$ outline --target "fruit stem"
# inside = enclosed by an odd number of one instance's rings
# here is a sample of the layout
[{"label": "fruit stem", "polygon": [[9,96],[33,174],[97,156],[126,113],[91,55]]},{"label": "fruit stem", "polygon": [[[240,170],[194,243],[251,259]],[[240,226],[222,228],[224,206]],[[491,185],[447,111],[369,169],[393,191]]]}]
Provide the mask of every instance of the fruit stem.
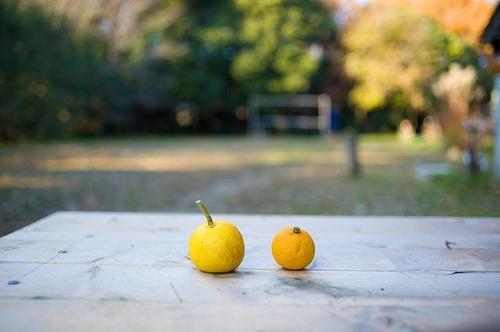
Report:
[{"label": "fruit stem", "polygon": [[293,230],[294,233],[300,233],[300,231],[301,231],[299,227],[294,227]]},{"label": "fruit stem", "polygon": [[213,227],[215,225],[211,216],[208,210],[204,204],[201,200],[196,200],[195,202],[203,214],[204,215],[209,227]]}]

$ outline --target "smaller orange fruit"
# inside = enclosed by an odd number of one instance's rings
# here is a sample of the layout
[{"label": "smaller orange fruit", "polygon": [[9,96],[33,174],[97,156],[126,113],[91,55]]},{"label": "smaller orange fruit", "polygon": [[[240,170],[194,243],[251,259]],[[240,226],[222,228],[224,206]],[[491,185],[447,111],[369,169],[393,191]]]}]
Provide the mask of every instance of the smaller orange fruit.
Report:
[{"label": "smaller orange fruit", "polygon": [[314,242],[310,235],[306,231],[302,230],[298,227],[289,227],[280,231],[274,238],[272,244],[272,254],[277,263],[287,270],[299,270],[303,269],[311,263],[315,254],[315,247]]}]

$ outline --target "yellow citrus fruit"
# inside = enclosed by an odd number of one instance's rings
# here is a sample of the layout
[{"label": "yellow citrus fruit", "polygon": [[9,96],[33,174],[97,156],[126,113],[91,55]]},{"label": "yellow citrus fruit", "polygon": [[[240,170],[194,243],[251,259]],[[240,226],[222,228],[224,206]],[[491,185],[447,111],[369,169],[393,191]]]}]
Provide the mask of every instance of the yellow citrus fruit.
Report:
[{"label": "yellow citrus fruit", "polygon": [[194,265],[203,272],[220,273],[230,272],[236,269],[243,260],[245,248],[243,237],[237,228],[227,221],[214,221],[213,227],[206,224],[201,225],[193,232],[189,241],[189,254]]},{"label": "yellow citrus fruit", "polygon": [[202,271],[212,273],[221,273],[230,272],[236,269],[242,261],[244,256],[245,248],[243,237],[236,226],[226,221],[221,220],[217,221],[213,221],[206,208],[200,200],[196,202],[206,217],[207,222],[196,228],[191,235],[189,242],[189,255],[194,265]]},{"label": "yellow citrus fruit", "polygon": [[315,248],[314,241],[308,233],[298,227],[289,227],[280,231],[274,238],[272,244],[272,253],[276,262],[284,268],[290,270],[299,270],[303,269],[311,263],[315,254]]}]

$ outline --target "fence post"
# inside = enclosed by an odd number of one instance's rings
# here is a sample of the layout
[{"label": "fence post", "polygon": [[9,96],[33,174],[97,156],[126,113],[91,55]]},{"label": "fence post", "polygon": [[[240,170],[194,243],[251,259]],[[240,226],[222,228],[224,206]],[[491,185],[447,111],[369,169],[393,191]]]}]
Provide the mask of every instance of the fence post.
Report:
[{"label": "fence post", "polygon": [[345,139],[346,149],[347,165],[349,174],[354,177],[360,176],[361,172],[361,168],[358,157],[357,136],[353,130],[349,130],[346,134],[346,141]]}]

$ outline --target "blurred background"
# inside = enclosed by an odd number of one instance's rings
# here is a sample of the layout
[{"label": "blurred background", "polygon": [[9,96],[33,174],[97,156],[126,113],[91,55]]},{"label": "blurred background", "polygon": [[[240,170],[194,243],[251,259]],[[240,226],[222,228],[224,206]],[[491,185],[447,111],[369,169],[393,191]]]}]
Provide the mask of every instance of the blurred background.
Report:
[{"label": "blurred background", "polygon": [[490,0],[268,0],[262,1],[238,0],[203,1],[187,0],[1,0],[0,13],[0,236],[58,210],[90,210],[195,212],[194,199],[203,199],[214,213],[340,214],[347,215],[449,215],[500,216],[500,154],[495,153],[495,107],[499,107],[500,90],[499,67],[500,15],[497,2]]}]

